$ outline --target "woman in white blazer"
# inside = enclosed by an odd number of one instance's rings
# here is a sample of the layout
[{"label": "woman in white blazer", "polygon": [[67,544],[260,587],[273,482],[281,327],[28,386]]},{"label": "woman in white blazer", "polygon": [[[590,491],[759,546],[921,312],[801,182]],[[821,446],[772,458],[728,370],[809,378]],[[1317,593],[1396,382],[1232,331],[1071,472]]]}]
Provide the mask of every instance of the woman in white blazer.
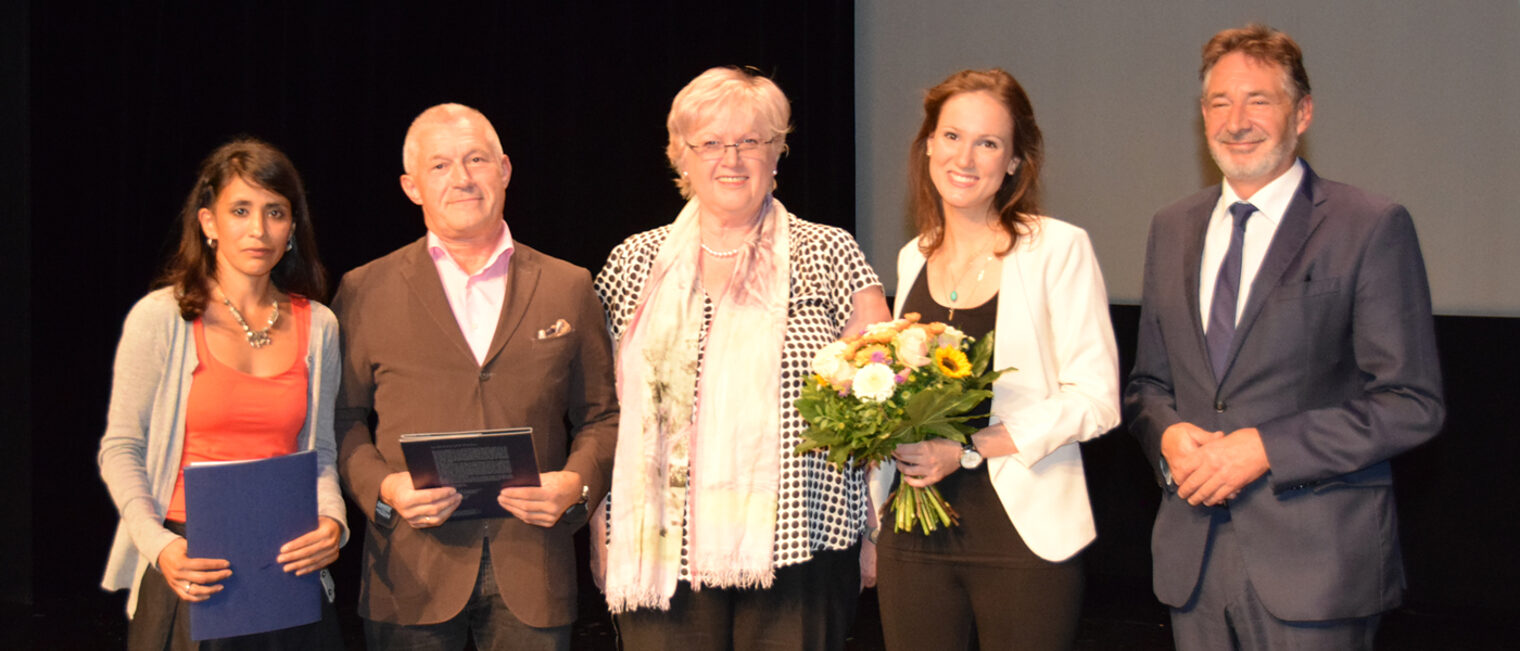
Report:
[{"label": "woman in white blazer", "polygon": [[919,312],[925,321],[945,321],[975,337],[995,328],[994,368],[1017,367],[995,383],[988,417],[966,447],[944,438],[898,448],[896,459],[873,474],[873,495],[881,505],[897,480],[916,486],[937,485],[960,515],[960,525],[932,533],[880,531],[878,551],[880,603],[888,649],[968,648],[973,631],[981,648],[1058,649],[1072,646],[1079,617],[1084,577],[1079,554],[1095,537],[1079,444],[1120,424],[1117,355],[1102,277],[1086,232],[1076,226],[1038,214],[1037,192],[1043,142],[1026,94],[1011,74],[995,70],[958,72],[926,93],[924,120],[910,153],[910,202],[920,235],[899,254],[896,313]]}]

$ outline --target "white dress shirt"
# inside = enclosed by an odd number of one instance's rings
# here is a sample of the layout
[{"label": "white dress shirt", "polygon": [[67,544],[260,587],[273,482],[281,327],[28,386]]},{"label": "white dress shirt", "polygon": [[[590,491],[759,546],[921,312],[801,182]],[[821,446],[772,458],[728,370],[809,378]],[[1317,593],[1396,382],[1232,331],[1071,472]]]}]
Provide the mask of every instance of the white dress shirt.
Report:
[{"label": "white dress shirt", "polygon": [[1235,203],[1245,201],[1255,206],[1256,212],[1248,219],[1242,253],[1242,261],[1235,319],[1237,323],[1249,299],[1251,286],[1269,247],[1276,230],[1304,176],[1305,168],[1301,158],[1290,169],[1248,198],[1238,197],[1228,182],[1222,182],[1223,191],[1208,224],[1202,256],[1200,279],[1200,315],[1206,331],[1208,327],[1216,280],[1220,266],[1228,250],[1234,222],[1228,208]]}]

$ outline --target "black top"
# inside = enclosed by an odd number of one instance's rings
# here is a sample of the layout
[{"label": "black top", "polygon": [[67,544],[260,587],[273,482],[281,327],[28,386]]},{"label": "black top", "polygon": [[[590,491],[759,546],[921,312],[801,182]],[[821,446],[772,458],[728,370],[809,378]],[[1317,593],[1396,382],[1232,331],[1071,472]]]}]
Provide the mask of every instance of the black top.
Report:
[{"label": "black top", "polygon": [[[883,555],[900,558],[919,558],[934,557],[946,561],[1000,565],[1027,566],[1038,560],[1023,544],[1013,527],[991,483],[986,462],[973,470],[958,469],[936,484],[941,494],[959,515],[960,526],[939,530],[925,537],[917,528],[910,532],[893,533],[890,513],[882,524],[879,546]],[[954,309],[952,318],[950,308],[939,304],[932,298],[928,289],[929,270],[927,264],[904,299],[901,313],[918,312],[922,322],[944,322],[975,338],[981,338],[994,329],[999,297],[995,295],[980,306]],[[982,417],[967,422],[979,429],[988,426],[988,418]],[[992,403],[989,399],[974,409],[972,413],[987,413]],[[901,488],[900,474],[895,488]]]},{"label": "black top", "polygon": [[[966,308],[954,308],[952,318],[951,309],[936,302],[932,297],[928,288],[929,270],[927,264],[909,291],[903,303],[902,313],[916,312],[920,314],[922,323],[942,322],[953,326],[972,338],[980,339],[995,328],[999,295],[995,294],[988,300],[980,305]],[[984,417],[966,422],[979,429],[988,426],[989,420]],[[990,409],[990,399],[974,408],[972,413],[987,413]]]}]

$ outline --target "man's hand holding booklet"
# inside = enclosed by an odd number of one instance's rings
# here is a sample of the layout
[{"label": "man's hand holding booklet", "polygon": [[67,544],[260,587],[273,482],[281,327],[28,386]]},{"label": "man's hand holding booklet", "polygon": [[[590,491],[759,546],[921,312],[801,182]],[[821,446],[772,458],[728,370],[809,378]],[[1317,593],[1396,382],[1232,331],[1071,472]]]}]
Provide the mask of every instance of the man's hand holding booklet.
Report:
[{"label": "man's hand holding booklet", "polygon": [[456,432],[407,434],[399,438],[414,488],[419,490],[447,486],[456,489],[462,497],[459,507],[449,516],[449,520],[507,517],[509,513],[498,503],[498,496],[503,488],[522,486],[539,486],[541,481],[530,428],[517,428]]}]

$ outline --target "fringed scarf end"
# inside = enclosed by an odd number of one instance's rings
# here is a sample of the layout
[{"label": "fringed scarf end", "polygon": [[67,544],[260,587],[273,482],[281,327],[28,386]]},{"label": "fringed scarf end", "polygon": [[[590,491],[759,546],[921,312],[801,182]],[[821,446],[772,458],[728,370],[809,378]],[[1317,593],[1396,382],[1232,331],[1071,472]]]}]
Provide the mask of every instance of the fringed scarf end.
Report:
[{"label": "fringed scarf end", "polygon": [[622,590],[609,590],[606,600],[609,612],[614,615],[640,609],[657,609],[663,611],[669,610],[670,604],[670,597],[653,590],[631,588]]},{"label": "fringed scarf end", "polygon": [[731,567],[718,570],[700,573],[700,576],[693,576],[690,582],[694,591],[703,587],[749,589],[769,589],[774,584],[775,574],[773,567],[762,570],[743,570]]}]

